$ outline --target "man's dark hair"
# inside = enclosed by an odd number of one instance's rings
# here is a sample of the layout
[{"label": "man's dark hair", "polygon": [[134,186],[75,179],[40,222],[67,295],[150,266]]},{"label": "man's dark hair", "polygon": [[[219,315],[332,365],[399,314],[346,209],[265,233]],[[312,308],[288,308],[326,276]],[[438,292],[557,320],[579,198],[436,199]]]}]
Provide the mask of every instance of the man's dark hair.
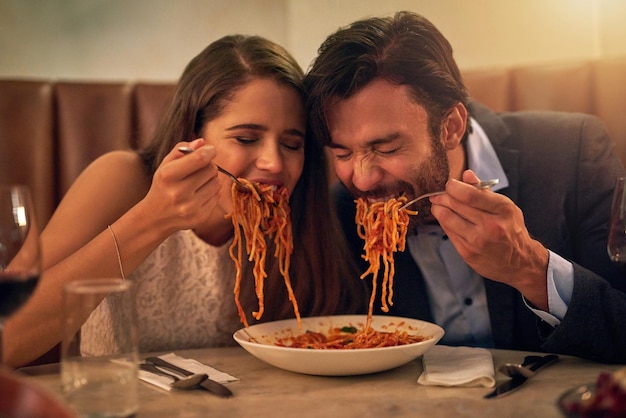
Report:
[{"label": "man's dark hair", "polygon": [[[435,138],[439,137],[442,122],[450,108],[460,102],[467,106],[469,97],[454,59],[451,45],[432,23],[418,14],[402,11],[391,17],[379,17],[360,20],[330,35],[318,50],[318,55],[305,78],[305,86],[308,96],[306,108],[309,121],[310,133],[325,146],[331,141],[326,121],[326,113],[330,106],[338,100],[349,98],[375,79],[383,79],[395,85],[404,85],[408,87],[413,99],[425,108],[428,114],[429,128]],[[468,122],[466,136],[471,128]]]}]

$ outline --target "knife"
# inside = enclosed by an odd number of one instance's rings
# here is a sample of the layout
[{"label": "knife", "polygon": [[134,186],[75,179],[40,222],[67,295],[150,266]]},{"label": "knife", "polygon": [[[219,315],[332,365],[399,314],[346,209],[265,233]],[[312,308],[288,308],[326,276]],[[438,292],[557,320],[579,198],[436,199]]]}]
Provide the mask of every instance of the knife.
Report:
[{"label": "knife", "polygon": [[[497,386],[495,390],[484,396],[487,399],[498,398],[507,395],[516,390],[526,381],[530,378],[521,374],[513,377],[509,380],[504,382]],[[541,357],[539,356],[527,356],[521,366],[528,368],[533,374],[542,368],[558,361],[559,356],[552,354]]]},{"label": "knife", "polygon": [[[206,380],[202,381],[199,385],[203,388],[221,397],[227,398],[234,396],[231,390],[217,381],[207,378]],[[171,370],[184,376],[190,376],[194,373],[179,367],[164,360],[158,357],[149,357],[144,360],[147,362],[160,367]]]}]

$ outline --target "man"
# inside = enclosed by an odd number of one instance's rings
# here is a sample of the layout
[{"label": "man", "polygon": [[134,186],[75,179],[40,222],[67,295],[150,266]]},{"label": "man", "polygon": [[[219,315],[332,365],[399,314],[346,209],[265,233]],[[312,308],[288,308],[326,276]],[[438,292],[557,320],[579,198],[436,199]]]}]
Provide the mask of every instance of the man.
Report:
[{"label": "man", "polygon": [[[404,195],[410,199],[427,192],[442,190],[448,192],[414,205],[420,214],[413,217],[405,251],[395,255],[394,299],[388,314],[418,318],[440,324],[447,331],[441,343],[564,353],[607,362],[626,362],[626,280],[609,260],[606,250],[608,214],[615,177],[626,175],[602,124],[592,116],[545,112],[496,114],[469,99],[447,40],[427,19],[407,11],[388,18],[372,18],[359,21],[332,34],[320,47],[319,54],[305,80],[309,93],[307,108],[312,135],[331,149],[339,184],[334,190],[340,216],[356,257],[363,253],[363,241],[357,236],[354,218],[356,197],[383,200]],[[501,180],[493,190],[478,190],[473,184],[493,177]]]}]

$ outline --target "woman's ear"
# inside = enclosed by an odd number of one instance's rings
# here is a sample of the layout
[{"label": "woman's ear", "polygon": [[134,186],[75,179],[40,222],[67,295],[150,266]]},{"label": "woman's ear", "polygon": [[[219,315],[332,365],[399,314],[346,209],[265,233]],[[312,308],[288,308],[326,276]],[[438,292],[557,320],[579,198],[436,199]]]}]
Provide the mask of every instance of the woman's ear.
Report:
[{"label": "woman's ear", "polygon": [[446,150],[450,150],[458,147],[465,134],[468,114],[467,110],[463,104],[459,102],[449,110],[448,114],[445,118],[442,125],[442,131],[441,140]]}]

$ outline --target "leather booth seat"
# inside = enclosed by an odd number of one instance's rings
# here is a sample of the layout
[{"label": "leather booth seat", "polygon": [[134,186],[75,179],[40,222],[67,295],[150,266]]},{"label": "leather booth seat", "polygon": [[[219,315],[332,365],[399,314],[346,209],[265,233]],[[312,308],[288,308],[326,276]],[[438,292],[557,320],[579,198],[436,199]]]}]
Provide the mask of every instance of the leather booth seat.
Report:
[{"label": "leather booth seat", "polygon": [[622,113],[626,107],[626,57],[613,57],[596,60],[506,68],[467,71],[463,73],[464,80],[472,98],[497,111],[538,110],[550,110],[570,112],[578,112],[596,115],[603,121],[616,145],[616,152],[626,166],[626,119]]},{"label": "leather booth seat", "polygon": [[0,183],[23,183],[31,187],[39,221],[42,226],[46,224],[60,200],[81,171],[98,156],[115,149],[136,149],[146,143],[152,135],[160,117],[171,100],[175,84],[76,82],[57,82],[49,80],[20,80],[0,79]]}]

